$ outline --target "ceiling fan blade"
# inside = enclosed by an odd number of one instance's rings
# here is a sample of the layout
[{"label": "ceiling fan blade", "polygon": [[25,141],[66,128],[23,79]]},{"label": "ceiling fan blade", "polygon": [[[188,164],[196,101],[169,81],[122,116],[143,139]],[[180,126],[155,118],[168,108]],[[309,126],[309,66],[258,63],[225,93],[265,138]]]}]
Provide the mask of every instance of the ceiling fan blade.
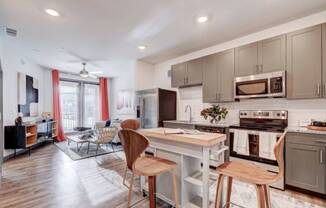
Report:
[{"label": "ceiling fan blade", "polygon": [[96,75],[100,75],[104,73],[101,71],[91,71],[88,73]]},{"label": "ceiling fan blade", "polygon": [[92,78],[97,79],[98,77],[96,75],[89,73],[89,77]]}]

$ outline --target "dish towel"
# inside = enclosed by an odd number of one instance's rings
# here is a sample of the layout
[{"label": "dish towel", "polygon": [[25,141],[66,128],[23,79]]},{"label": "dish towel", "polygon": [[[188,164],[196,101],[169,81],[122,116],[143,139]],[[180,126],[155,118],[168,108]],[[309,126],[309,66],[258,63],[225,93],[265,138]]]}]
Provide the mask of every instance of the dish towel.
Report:
[{"label": "dish towel", "polygon": [[274,147],[277,141],[277,134],[266,133],[264,132],[260,132],[259,135],[259,155],[260,157],[272,160],[275,160],[274,149]]},{"label": "dish towel", "polygon": [[249,144],[248,135],[246,131],[235,131],[234,134],[233,150],[238,154],[245,155],[249,155]]}]

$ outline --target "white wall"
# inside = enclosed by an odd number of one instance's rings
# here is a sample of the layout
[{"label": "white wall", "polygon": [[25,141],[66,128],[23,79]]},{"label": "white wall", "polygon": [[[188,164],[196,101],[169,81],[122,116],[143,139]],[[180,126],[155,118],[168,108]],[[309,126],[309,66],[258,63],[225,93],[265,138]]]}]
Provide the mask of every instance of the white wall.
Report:
[{"label": "white wall", "polygon": [[154,65],[140,61],[137,61],[135,64],[135,90],[140,90],[152,88],[154,85]]},{"label": "white wall", "polygon": [[3,50],[4,44],[3,46],[4,38],[4,30],[2,26],[0,26],[0,59],[2,60],[3,54]]},{"label": "white wall", "polygon": [[[171,87],[171,80],[167,75],[172,65],[208,55],[253,42],[293,31],[318,24],[326,22],[326,11],[325,11],[312,15],[274,27],[261,31],[236,39],[220,44],[209,47],[205,49],[193,52],[180,57],[177,57],[154,66],[154,86],[170,89]],[[289,110],[289,125],[298,125],[299,121],[306,121],[312,119],[326,120],[326,99],[318,100],[297,100],[275,99],[263,99],[259,100],[252,100],[230,103],[223,103],[220,105],[227,107],[230,111],[227,121],[233,123],[238,121],[238,111],[241,109],[284,109]],[[187,119],[188,115],[184,111],[186,105],[188,104],[192,106],[193,110],[193,116],[195,120],[202,121],[204,120],[200,117],[200,111],[205,107],[210,105],[202,103],[202,86],[198,87],[194,87],[182,89],[174,89],[178,91],[178,119]]]},{"label": "white wall", "polygon": [[130,61],[121,66],[121,75],[117,77],[114,77],[109,80],[109,94],[110,104],[109,102],[110,108],[110,117],[114,119],[115,118],[123,119],[132,118],[136,116],[135,112],[127,114],[121,114],[117,112],[116,107],[117,102],[118,92],[122,90],[132,90],[133,92],[139,90],[153,88],[154,86],[154,65],[150,64],[140,61]]},{"label": "white wall", "polygon": [[[52,92],[51,89],[52,82],[50,81],[51,77],[50,71],[43,68],[35,64],[14,48],[9,46],[5,41],[4,46],[5,53],[3,55],[3,83],[3,87],[4,109],[3,107],[4,115],[4,125],[10,125],[14,124],[14,120],[17,116],[18,112],[17,103],[17,73],[21,72],[31,76],[37,78],[39,82],[39,114],[44,111],[52,111],[52,105],[50,105],[51,101],[50,100]],[[47,99],[45,102],[45,98]]]},{"label": "white wall", "polygon": [[[3,137],[4,139],[3,130],[3,124],[4,123],[0,122],[0,140],[0,183],[2,179],[2,173],[3,155],[3,148],[4,142]],[[0,65],[1,65],[3,58],[3,46],[4,32],[3,27],[0,26]],[[2,114],[2,103],[0,103],[0,110]],[[1,87],[0,85],[0,90],[2,90]],[[0,118],[1,119],[2,119],[1,115]]]},{"label": "white wall", "polygon": [[43,91],[43,96],[39,98],[43,100],[43,105],[42,110],[45,112],[53,112],[53,101],[52,103],[53,98],[52,93],[53,93],[52,80],[52,74],[51,69],[43,69],[43,84],[41,87]]},{"label": "white wall", "polygon": [[[37,78],[39,82],[39,106],[38,110],[40,114],[45,111],[52,112],[52,84],[51,71],[40,66],[34,63],[25,56],[22,52],[18,50],[14,47],[5,39],[3,42],[3,52],[2,56],[3,60],[2,64],[3,76],[3,117],[4,125],[13,125],[15,119],[18,115],[18,100],[17,77],[17,73],[21,72],[31,76]],[[4,151],[4,156],[8,155],[12,151]],[[33,120],[36,118],[29,118],[26,120]]]}]

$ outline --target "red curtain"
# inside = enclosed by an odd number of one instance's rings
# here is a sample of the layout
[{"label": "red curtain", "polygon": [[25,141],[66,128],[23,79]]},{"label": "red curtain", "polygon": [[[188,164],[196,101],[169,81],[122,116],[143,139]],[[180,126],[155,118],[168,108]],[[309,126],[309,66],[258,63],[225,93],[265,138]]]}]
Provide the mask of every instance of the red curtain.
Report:
[{"label": "red curtain", "polygon": [[59,74],[58,70],[52,70],[52,76],[53,94],[53,117],[55,121],[56,119],[58,126],[57,125],[58,130],[58,134],[56,140],[59,142],[65,140],[62,125],[61,115],[60,106],[60,101],[59,82]]},{"label": "red curtain", "polygon": [[101,119],[104,121],[109,119],[109,106],[108,101],[109,103],[108,96],[108,79],[103,77],[101,77],[99,81],[100,81],[100,107]]}]

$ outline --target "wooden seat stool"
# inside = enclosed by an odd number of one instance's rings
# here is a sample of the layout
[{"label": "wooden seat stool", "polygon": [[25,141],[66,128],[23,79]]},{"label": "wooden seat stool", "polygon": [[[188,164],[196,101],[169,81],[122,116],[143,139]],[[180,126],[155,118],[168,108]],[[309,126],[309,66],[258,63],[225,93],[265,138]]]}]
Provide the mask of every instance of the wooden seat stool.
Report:
[{"label": "wooden seat stool", "polygon": [[149,142],[147,138],[134,130],[128,129],[123,129],[119,131],[119,136],[125,152],[127,164],[128,169],[132,172],[132,176],[129,188],[128,201],[128,207],[131,207],[131,199],[134,176],[148,176],[149,195],[150,203],[150,208],[155,208],[156,206],[155,194],[156,190],[156,176],[169,171],[172,175],[173,183],[173,187],[175,206],[177,208],[179,207],[177,192],[176,178],[175,171],[176,167],[176,163],[168,160],[157,157],[149,156],[142,156],[142,154],[149,145]]},{"label": "wooden seat stool", "polygon": [[[138,120],[134,119],[127,119],[123,121],[120,125],[122,129],[127,129],[138,130],[140,127],[140,122]],[[126,166],[123,179],[123,185],[129,188],[125,182],[126,180],[128,169],[128,167]]]},{"label": "wooden seat stool", "polygon": [[229,208],[231,203],[230,203],[232,188],[232,183],[233,179],[248,183],[255,185],[257,194],[258,208],[272,208],[271,203],[269,185],[274,183],[281,179],[284,175],[284,142],[286,131],[279,139],[274,147],[274,152],[279,168],[279,172],[277,175],[273,174],[262,168],[256,165],[242,162],[233,161],[225,163],[218,167],[217,170],[219,174],[217,185],[216,197],[215,206],[217,208],[221,206],[223,185],[224,178],[227,177],[227,185],[226,208]]}]

